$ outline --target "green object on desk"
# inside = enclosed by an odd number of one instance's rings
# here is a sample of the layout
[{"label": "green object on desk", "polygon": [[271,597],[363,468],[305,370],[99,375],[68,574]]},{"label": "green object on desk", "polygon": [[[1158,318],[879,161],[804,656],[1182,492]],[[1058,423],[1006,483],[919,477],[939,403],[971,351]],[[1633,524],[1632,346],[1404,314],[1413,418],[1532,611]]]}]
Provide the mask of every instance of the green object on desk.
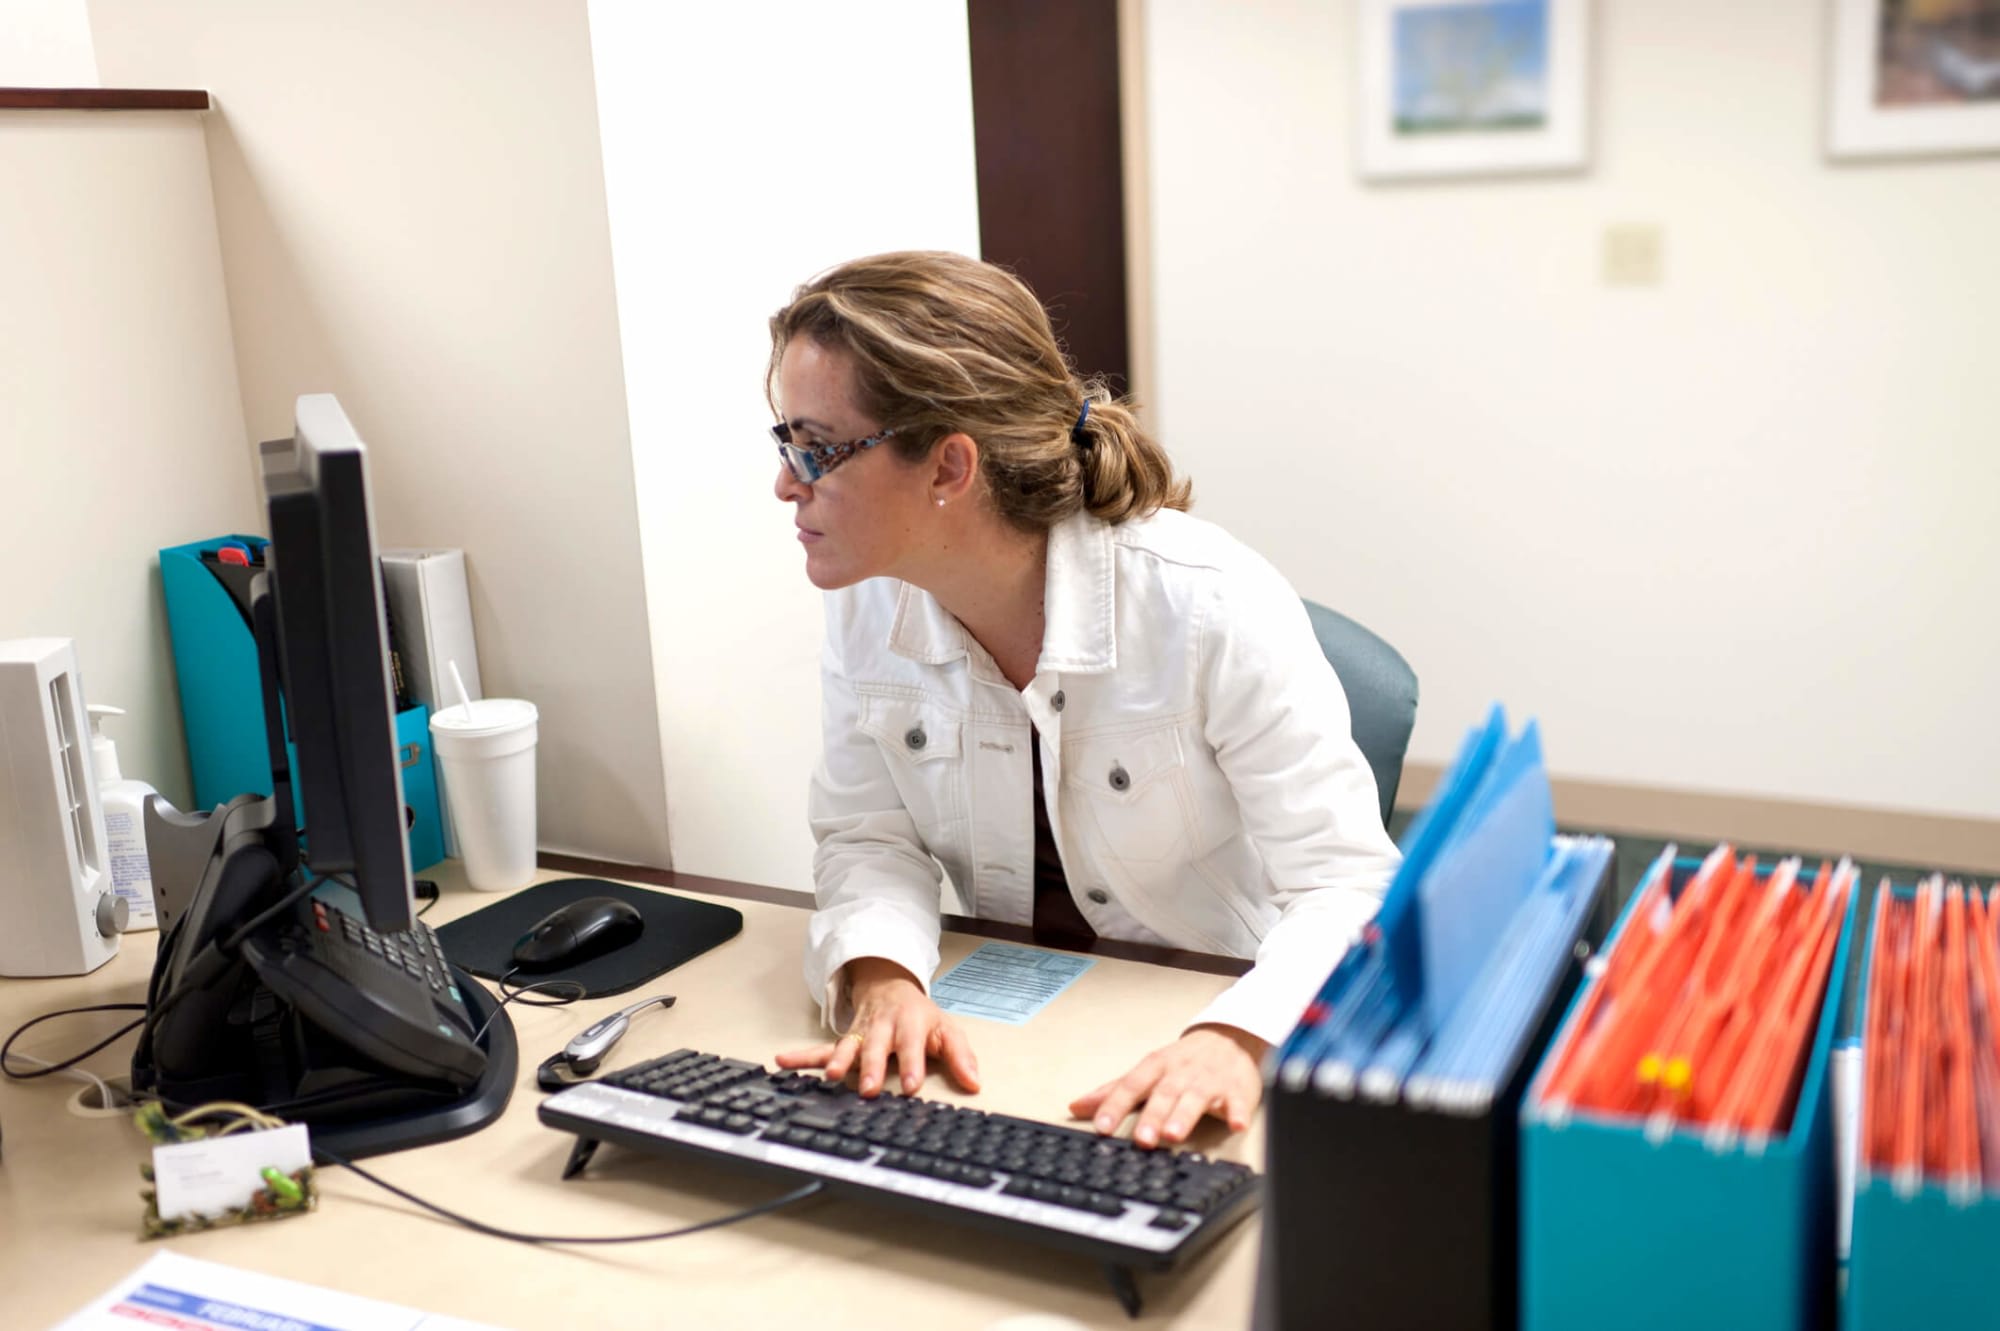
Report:
[{"label": "green object on desk", "polygon": [[[148,1186],[139,1193],[146,1204],[142,1220],[142,1238],[150,1240],[220,1228],[303,1215],[316,1209],[318,1200],[313,1168],[309,1166],[289,1175],[273,1166],[260,1171],[268,1186],[253,1196],[248,1205],[213,1217],[199,1214],[169,1219],[160,1215],[155,1187]],[[153,1182],[153,1169],[148,1161],[140,1166],[142,1176],[150,1186]]]}]

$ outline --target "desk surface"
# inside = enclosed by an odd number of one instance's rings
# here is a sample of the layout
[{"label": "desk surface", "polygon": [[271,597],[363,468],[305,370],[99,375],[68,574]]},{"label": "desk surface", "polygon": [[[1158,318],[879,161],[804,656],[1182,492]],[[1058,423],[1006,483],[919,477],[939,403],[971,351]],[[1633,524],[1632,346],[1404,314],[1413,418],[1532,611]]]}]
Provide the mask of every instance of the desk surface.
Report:
[{"label": "desk surface", "polygon": [[[1139,1278],[1146,1310],[1137,1324],[1125,1318],[1098,1269],[1087,1260],[857,1202],[822,1198],[741,1225],[664,1242],[589,1248],[537,1247],[491,1239],[432,1217],[338,1168],[321,1172],[321,1209],[305,1219],[183,1236],[166,1242],[177,1252],[522,1331],[544,1328],[858,1326],[985,1328],[1025,1314],[1054,1314],[1090,1326],[1247,1327],[1255,1272],[1258,1219],[1245,1221],[1183,1271]],[[534,1066],[585,1024],[633,997],[629,995],[556,1009],[508,1006],[521,1043],[521,1076],[504,1117],[471,1137],[370,1161],[372,1171],[418,1195],[498,1225],[543,1233],[620,1234],[666,1229],[731,1212],[777,1195],[783,1187],[713,1166],[604,1148],[578,1180],[559,1177],[571,1139],[538,1123]],[[159,1249],[138,1239],[143,1139],[125,1116],[91,1116],[72,1104],[82,1084],[55,1077],[29,1082],[0,1081],[0,1322],[10,1329],[47,1327],[71,1314]],[[986,1089],[968,1098],[934,1077],[924,1094],[1043,1120],[1064,1122],[1068,1099],[1124,1071],[1230,983],[1226,976],[1102,955],[1077,983],[1021,1028],[968,1018]],[[775,1052],[818,1039],[817,1015],[800,978],[807,910],[730,894],[746,921],[740,936],[636,992],[673,991],[677,1007],[639,1018],[608,1064],[618,1067],[684,1047],[770,1062]],[[87,978],[0,981],[0,1037],[42,1012],[99,1002],[141,1001],[156,935],[128,936],[117,958]],[[105,1013],[50,1022],[21,1039],[18,1052],[59,1058],[87,1045],[131,1014]],[[430,872],[444,892],[426,921],[435,925],[490,903],[447,863]],[[1212,1154],[1262,1165],[1262,1120],[1234,1139],[1208,1124],[1191,1144]],[[131,1036],[85,1064],[104,1077],[127,1071]],[[942,947],[946,967],[980,945],[980,937],[947,932]]]}]

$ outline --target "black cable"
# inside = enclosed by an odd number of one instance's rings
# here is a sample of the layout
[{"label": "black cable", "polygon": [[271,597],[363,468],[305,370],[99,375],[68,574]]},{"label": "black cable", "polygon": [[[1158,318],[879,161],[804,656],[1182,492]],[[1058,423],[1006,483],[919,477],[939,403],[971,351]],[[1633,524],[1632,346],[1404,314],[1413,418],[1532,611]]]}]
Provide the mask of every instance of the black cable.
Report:
[{"label": "black cable", "polygon": [[[509,984],[513,977],[520,972],[519,966],[513,966],[498,981],[503,1003],[518,998],[526,1006],[554,1007],[567,1006],[589,997],[587,987],[578,981],[559,978],[534,982],[511,990]],[[568,998],[530,998],[525,996],[536,990],[551,985],[566,985],[575,991]]]},{"label": "black cable", "polygon": [[[502,997],[471,1039],[476,1046],[507,1003],[519,1000],[528,1006],[555,1007],[571,1005],[585,997],[587,992],[579,982],[565,979],[553,979],[532,983],[510,991],[504,977],[500,983]],[[566,986],[575,991],[569,997],[558,999],[530,999],[525,996],[537,989],[556,985]],[[514,972],[510,970],[507,974],[511,976]]]},{"label": "black cable", "polygon": [[13,1080],[29,1080],[47,1076],[69,1069],[143,1024],[145,1017],[136,1018],[88,1048],[69,1058],[31,1071],[17,1072],[7,1065],[7,1059],[16,1040],[29,1029],[45,1021],[64,1016],[101,1011],[144,1011],[146,1005],[135,1003],[114,1003],[88,1006],[51,1012],[34,1018],[17,1028],[0,1046],[0,1073]]},{"label": "black cable", "polygon": [[564,1236],[532,1235],[499,1228],[457,1213],[419,1197],[318,1146],[311,1150],[317,1161],[343,1167],[367,1181],[415,1205],[479,1233],[493,1237],[531,1244],[597,1245],[657,1241],[711,1230],[758,1217],[807,1199],[825,1190],[824,1181],[816,1179],[771,1201],[720,1217],[673,1230],[623,1236]]},{"label": "black cable", "polygon": [[329,873],[310,876],[297,887],[275,903],[246,922],[218,946],[224,954],[233,954],[236,948],[258,928],[287,910],[312,893],[317,887],[335,876]]}]

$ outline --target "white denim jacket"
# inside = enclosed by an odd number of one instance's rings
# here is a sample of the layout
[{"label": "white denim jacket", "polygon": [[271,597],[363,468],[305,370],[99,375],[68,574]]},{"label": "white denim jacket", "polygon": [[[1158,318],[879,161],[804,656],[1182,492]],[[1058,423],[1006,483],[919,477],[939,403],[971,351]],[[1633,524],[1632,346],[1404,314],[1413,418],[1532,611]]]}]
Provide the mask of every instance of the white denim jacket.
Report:
[{"label": "white denim jacket", "polygon": [[1099,936],[1256,959],[1252,970],[1189,1022],[1227,1023],[1274,1043],[1286,1035],[1359,928],[1372,916],[1400,858],[1381,821],[1373,774],[1352,739],[1345,693],[1320,650],[1299,597],[1268,562],[1217,527],[1173,510],[1114,526],[1080,514],[1049,533],[1043,646],[1034,679],[1017,692],[983,648],[924,590],[883,577],[827,594],[823,663],[824,754],[809,793],[818,909],[810,924],[805,980],[831,1026],[843,1030],[853,1015],[839,969],[855,957],[886,957],[928,983],[939,963],[940,864],[971,915],[1022,924],[1032,922],[1034,882],[1030,723],[1039,731],[1050,822],[1075,903]]}]

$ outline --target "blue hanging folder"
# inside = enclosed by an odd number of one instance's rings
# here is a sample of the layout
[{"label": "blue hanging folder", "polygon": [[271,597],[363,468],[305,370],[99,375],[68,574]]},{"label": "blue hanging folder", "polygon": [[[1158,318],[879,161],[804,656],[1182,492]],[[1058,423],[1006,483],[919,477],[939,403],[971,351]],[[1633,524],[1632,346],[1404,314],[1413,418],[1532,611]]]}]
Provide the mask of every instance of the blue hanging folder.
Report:
[{"label": "blue hanging folder", "polygon": [[1414,926],[1418,886],[1505,742],[1505,710],[1496,703],[1482,726],[1469,732],[1432,799],[1404,833],[1401,864],[1361,942],[1346,953],[1330,973],[1308,1015],[1280,1047],[1275,1061],[1279,1077],[1295,1088],[1303,1085],[1317,1067],[1331,1090],[1344,1079],[1351,1081],[1355,1062],[1366,1060],[1422,987],[1422,947]]},{"label": "blue hanging folder", "polygon": [[1414,1065],[1399,1080],[1412,1104],[1479,1110],[1489,1104],[1504,1080],[1506,1068],[1523,1044],[1533,1017],[1542,1010],[1551,978],[1562,972],[1584,927],[1586,914],[1596,901],[1596,888],[1608,873],[1613,847],[1606,838],[1558,838],[1540,878],[1506,926],[1479,973]]},{"label": "blue hanging folder", "polygon": [[1405,990],[1415,990],[1422,984],[1420,947],[1409,921],[1419,911],[1418,886],[1429,873],[1434,859],[1444,850],[1460,826],[1460,822],[1506,742],[1505,709],[1495,703],[1483,725],[1470,732],[1431,801],[1407,829],[1402,862],[1374,922],[1384,939],[1392,972]]},{"label": "blue hanging folder", "polygon": [[1430,1029],[1440,1029],[1449,1020],[1548,861],[1555,827],[1537,725],[1532,722],[1496,759],[1418,887],[1417,933],[1421,951],[1421,991]]},{"label": "blue hanging folder", "polygon": [[1403,860],[1365,937],[1332,971],[1310,1015],[1281,1047],[1277,1059],[1278,1077],[1295,1089],[1311,1078],[1326,1093],[1351,1094],[1367,1070],[1371,1095],[1393,1095],[1433,1034],[1442,1026],[1487,962],[1488,954],[1548,861],[1554,826],[1538,727],[1531,721],[1518,738],[1508,740],[1504,709],[1495,704],[1483,725],[1469,732],[1437,793],[1406,833]]}]

